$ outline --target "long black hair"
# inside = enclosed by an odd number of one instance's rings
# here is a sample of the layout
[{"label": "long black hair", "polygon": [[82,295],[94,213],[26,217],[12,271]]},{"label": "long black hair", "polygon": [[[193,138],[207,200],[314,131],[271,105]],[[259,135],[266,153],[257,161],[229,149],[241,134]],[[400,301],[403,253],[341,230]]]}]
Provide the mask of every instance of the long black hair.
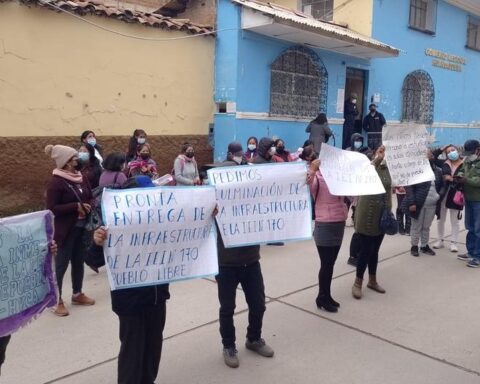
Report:
[{"label": "long black hair", "polygon": [[113,172],[118,172],[122,171],[122,168],[126,160],[125,154],[120,152],[114,152],[109,154],[106,158],[103,163],[103,168],[106,170]]},{"label": "long black hair", "polygon": [[325,113],[321,113],[313,120],[315,123],[322,124],[328,123],[327,117]]},{"label": "long black hair", "polygon": [[128,148],[126,156],[127,160],[129,161],[135,158],[136,156],[138,145],[137,139],[142,134],[146,136],[146,132],[142,129],[136,129],[135,131],[134,129],[132,136],[129,140]]}]

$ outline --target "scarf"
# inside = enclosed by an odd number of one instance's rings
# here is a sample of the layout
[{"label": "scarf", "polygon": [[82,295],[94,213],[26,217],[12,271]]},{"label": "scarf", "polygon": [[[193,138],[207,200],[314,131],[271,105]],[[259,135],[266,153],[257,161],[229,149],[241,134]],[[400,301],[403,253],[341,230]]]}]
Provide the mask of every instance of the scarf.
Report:
[{"label": "scarf", "polygon": [[82,174],[78,171],[73,172],[62,170],[64,169],[54,169],[52,173],[52,174],[63,178],[67,180],[77,184],[81,184],[83,182],[83,178]]}]

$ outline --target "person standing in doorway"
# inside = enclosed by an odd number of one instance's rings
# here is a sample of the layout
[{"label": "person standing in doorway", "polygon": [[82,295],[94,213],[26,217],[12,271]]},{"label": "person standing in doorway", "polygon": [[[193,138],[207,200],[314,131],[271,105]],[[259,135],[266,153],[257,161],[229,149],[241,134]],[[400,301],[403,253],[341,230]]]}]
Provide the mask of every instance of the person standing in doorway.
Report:
[{"label": "person standing in doorway", "polygon": [[352,93],[349,98],[345,101],[344,106],[344,117],[342,147],[344,150],[350,146],[351,138],[354,133],[359,133],[361,132],[356,132],[355,127],[355,121],[359,113],[357,106],[357,93]]},{"label": "person standing in doorway", "polygon": [[326,143],[332,135],[333,133],[328,124],[328,121],[325,113],[320,113],[315,119],[310,122],[306,129],[306,133],[309,133],[309,140],[313,143],[314,151],[318,155],[320,151],[322,143]]},{"label": "person standing in doorway", "polygon": [[365,117],[363,121],[363,129],[367,132],[368,138],[368,145],[372,150],[376,150],[382,143],[382,130],[386,122],[383,114],[378,112],[376,104],[371,103],[369,107],[369,113]]},{"label": "person standing in doorway", "polygon": [[468,232],[466,239],[467,254],[457,257],[463,260],[469,260],[468,266],[474,268],[480,267],[480,142],[477,140],[468,140],[464,145],[464,154],[465,158],[461,172],[456,179],[460,183],[464,185],[465,205],[465,226]]},{"label": "person standing in doorway", "polygon": [[[239,283],[244,293],[248,306],[248,322],[246,348],[264,357],[273,357],[275,351],[261,338],[263,318],[266,308],[264,283],[260,263],[260,246],[256,245],[230,248],[225,248],[220,232],[217,237],[219,273],[216,277],[220,307],[219,311],[220,331],[223,347],[223,355],[225,364],[232,368],[238,368],[239,362],[236,347],[236,339],[233,315],[236,305],[236,295]],[[245,164],[242,145],[236,141],[228,144],[227,157],[222,166],[236,166]]]}]

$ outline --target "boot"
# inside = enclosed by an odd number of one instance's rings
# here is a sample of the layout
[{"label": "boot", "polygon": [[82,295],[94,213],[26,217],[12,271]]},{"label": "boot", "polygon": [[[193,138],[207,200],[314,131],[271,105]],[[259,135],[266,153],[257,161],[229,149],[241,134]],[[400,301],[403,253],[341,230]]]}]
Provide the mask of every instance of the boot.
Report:
[{"label": "boot", "polygon": [[352,296],[356,299],[361,299],[362,295],[362,289],[363,279],[356,277],[355,281],[352,287]]},{"label": "boot", "polygon": [[377,280],[376,279],[376,275],[370,275],[369,277],[369,281],[367,285],[367,287],[379,293],[384,294],[386,293],[386,290],[378,284]]},{"label": "boot", "polygon": [[334,313],[338,311],[338,307],[333,304],[326,295],[319,295],[316,299],[316,304],[319,309],[323,308],[325,311]]}]

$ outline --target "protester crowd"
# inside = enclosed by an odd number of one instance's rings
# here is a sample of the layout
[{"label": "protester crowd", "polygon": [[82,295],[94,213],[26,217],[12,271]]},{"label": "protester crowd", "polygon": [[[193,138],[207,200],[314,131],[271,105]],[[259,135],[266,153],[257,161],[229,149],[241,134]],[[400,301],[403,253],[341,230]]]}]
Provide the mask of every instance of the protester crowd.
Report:
[{"label": "protester crowd", "polygon": [[[385,159],[385,148],[378,139],[368,140],[360,133],[354,132],[344,139],[343,148],[368,156],[387,193],[376,195],[343,197],[331,195],[322,173],[318,157],[322,143],[326,143],[333,134],[325,114],[321,114],[305,128],[310,138],[298,149],[289,152],[287,143],[280,138],[250,137],[244,145],[235,141],[228,145],[226,159],[220,166],[247,166],[257,164],[302,161],[308,165],[307,183],[310,187],[315,224],[313,236],[320,260],[316,306],[329,312],[338,312],[340,305],[332,296],[331,283],[336,260],[342,244],[350,210],[355,231],[350,241],[349,263],[357,267],[352,289],[352,297],[362,299],[364,274],[368,268],[367,288],[384,295],[386,291],[377,281],[378,257],[385,233],[382,223],[382,214],[385,208],[392,210],[392,195],[397,195],[396,219],[399,234],[410,236],[412,256],[435,255],[434,249],[444,248],[445,222],[448,215],[452,229],[450,252],[458,252],[460,222],[465,218],[467,253],[458,255],[470,268],[480,267],[480,143],[476,140],[468,140],[461,149],[454,145],[431,149],[427,155],[436,180],[405,187],[394,187]],[[160,177],[146,131],[136,129],[128,142],[127,150],[104,154],[93,131],[82,132],[78,149],[60,145],[49,145],[44,149],[56,164],[46,191],[46,207],[55,214],[55,240],[58,252],[55,258],[55,268],[60,297],[54,313],[59,316],[68,316],[69,312],[64,300],[63,278],[70,263],[71,268],[72,292],[71,301],[72,305],[91,306],[96,301],[83,292],[84,263],[98,272],[99,265],[92,261],[104,258],[102,246],[107,236],[108,229],[100,226],[98,210],[102,188],[152,188]],[[119,317],[121,346],[118,363],[118,384],[153,383],[157,375],[161,354],[167,302],[170,296],[167,283],[153,286],[111,291],[112,309]],[[249,309],[246,347],[264,357],[272,357],[275,353],[262,337],[262,323],[265,310],[265,291],[260,262],[260,245],[226,248],[218,234],[218,253],[219,273],[216,277],[218,289],[220,331],[224,360],[229,367],[239,367],[233,318],[238,284],[242,287]],[[195,186],[207,183],[195,159],[195,148],[186,142],[179,150],[178,156],[172,160],[170,185]],[[367,132],[376,130],[385,123],[372,104],[364,126]],[[430,231],[436,215],[438,228],[438,240],[430,247]],[[349,102],[348,111],[354,119],[356,110],[353,95]],[[92,228],[98,227],[91,237]]]}]

